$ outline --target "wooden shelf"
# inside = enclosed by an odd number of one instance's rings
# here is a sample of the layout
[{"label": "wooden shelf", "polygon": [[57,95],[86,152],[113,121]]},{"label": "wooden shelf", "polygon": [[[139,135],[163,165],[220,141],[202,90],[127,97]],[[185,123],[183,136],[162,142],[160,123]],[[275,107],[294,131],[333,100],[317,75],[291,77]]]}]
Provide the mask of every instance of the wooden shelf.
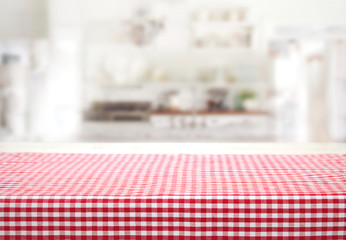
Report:
[{"label": "wooden shelf", "polygon": [[191,111],[153,111],[152,110],[151,115],[269,115],[269,112],[263,111],[237,111],[233,110],[231,111],[199,111],[195,112]]}]

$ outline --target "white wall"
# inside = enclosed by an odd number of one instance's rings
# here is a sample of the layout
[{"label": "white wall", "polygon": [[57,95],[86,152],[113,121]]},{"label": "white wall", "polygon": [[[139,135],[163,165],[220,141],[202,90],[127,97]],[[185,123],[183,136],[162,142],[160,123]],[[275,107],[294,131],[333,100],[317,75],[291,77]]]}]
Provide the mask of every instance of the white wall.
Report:
[{"label": "white wall", "polygon": [[265,18],[268,23],[285,24],[319,25],[335,24],[339,24],[346,23],[346,2],[343,0],[253,0],[249,1]]},{"label": "white wall", "polygon": [[7,38],[39,38],[46,37],[48,28],[47,15],[47,0],[0,0],[0,39]]},{"label": "white wall", "polygon": [[[232,0],[216,0],[212,1],[206,0],[182,0],[178,1],[166,1],[169,2],[177,2],[177,4],[181,3],[187,6],[194,5],[200,5],[203,1],[213,5],[219,2],[223,4],[233,4],[231,3],[247,4],[264,17],[269,24],[295,24],[312,25],[337,24],[346,23],[346,4],[345,0]],[[126,10],[129,5],[140,2],[143,4],[150,2],[155,2],[155,0],[143,0],[139,1],[133,0],[122,1],[106,0],[85,0],[83,3],[86,15],[93,19],[105,19],[114,18],[119,14],[127,14]]]}]

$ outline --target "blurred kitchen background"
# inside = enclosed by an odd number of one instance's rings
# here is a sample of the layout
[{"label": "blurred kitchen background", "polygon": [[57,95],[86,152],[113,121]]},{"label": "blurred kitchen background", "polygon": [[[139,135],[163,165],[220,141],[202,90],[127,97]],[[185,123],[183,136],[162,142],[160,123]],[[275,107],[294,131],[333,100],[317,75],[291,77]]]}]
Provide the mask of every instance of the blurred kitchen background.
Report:
[{"label": "blurred kitchen background", "polygon": [[118,1],[109,0],[0,0],[0,140],[6,141],[173,142],[346,142],[346,4],[345,0],[135,0]]}]

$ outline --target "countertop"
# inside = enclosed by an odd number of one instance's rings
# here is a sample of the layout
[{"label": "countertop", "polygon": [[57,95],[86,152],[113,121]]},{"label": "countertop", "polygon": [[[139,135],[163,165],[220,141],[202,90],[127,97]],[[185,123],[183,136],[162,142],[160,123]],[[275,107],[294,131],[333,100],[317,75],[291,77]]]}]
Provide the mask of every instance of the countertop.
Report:
[{"label": "countertop", "polygon": [[35,142],[2,142],[0,145],[0,152],[51,152],[82,153],[118,153],[155,154],[153,153],[162,154],[247,154],[318,154],[329,153],[346,154],[346,143],[308,143],[304,144],[296,143],[216,143],[59,143],[47,142],[43,143]]}]

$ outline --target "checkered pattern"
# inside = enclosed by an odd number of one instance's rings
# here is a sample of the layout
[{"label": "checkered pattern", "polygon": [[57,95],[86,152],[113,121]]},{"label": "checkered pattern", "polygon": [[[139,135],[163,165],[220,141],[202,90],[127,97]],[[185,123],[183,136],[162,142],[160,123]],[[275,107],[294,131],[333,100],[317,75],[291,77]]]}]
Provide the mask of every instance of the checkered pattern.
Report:
[{"label": "checkered pattern", "polygon": [[231,239],[346,239],[346,155],[327,154],[323,155],[106,155],[78,154],[26,153],[1,153],[0,158],[0,239]]}]

